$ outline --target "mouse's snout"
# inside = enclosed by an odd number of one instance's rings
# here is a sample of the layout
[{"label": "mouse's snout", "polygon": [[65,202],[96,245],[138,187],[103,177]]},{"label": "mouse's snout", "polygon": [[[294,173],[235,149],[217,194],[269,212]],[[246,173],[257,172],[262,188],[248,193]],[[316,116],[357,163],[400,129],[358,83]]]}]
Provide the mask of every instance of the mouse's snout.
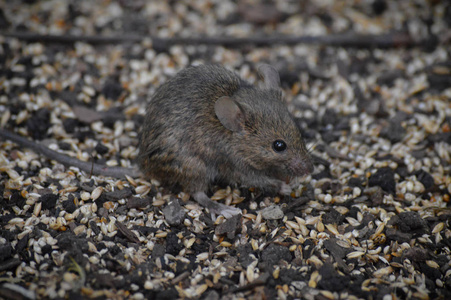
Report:
[{"label": "mouse's snout", "polygon": [[312,173],[314,169],[314,166],[312,161],[309,157],[306,157],[302,158],[294,158],[290,167],[295,176],[303,176]]}]

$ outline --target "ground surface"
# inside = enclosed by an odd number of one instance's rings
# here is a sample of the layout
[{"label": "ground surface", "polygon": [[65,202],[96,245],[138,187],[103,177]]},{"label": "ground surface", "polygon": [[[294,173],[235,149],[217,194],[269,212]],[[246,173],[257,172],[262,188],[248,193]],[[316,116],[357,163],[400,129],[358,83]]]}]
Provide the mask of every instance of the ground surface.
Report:
[{"label": "ground surface", "polygon": [[218,188],[213,191],[215,199],[241,208],[243,217],[211,220],[210,214],[183,194],[176,194],[142,178],[123,180],[94,176],[64,166],[7,141],[0,140],[0,297],[14,299],[53,298],[164,299],[187,298],[230,299],[242,298],[317,299],[390,299],[394,298],[451,299],[451,213],[450,209],[451,115],[451,5],[444,1],[286,1],[270,4],[209,1],[0,1],[0,28],[4,32],[23,32],[59,35],[185,37],[206,36],[323,35],[347,32],[379,34],[402,30],[410,35],[420,46],[382,49],[358,49],[312,45],[245,46],[234,48],[201,45],[169,46],[148,39],[119,44],[39,42],[0,36],[0,126],[79,159],[113,165],[132,166],[137,154],[137,134],[144,115],[147,98],[162,83],[188,65],[210,62],[222,64],[255,83],[257,63],[268,62],[279,70],[287,104],[298,121],[307,143],[314,146],[315,172],[295,185],[291,197],[271,197],[246,188]]}]

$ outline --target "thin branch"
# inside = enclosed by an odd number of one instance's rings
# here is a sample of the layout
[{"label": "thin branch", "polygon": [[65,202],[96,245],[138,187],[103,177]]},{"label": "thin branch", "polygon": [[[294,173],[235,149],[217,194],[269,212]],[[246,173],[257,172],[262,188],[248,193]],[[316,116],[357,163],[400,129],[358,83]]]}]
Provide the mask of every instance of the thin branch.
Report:
[{"label": "thin branch", "polygon": [[121,167],[111,167],[95,163],[82,161],[76,158],[55,151],[39,143],[23,137],[4,129],[0,129],[0,140],[9,140],[25,148],[29,148],[38,153],[43,155],[48,158],[59,162],[67,167],[74,166],[89,174],[107,176],[117,178],[125,178],[126,175],[132,177],[138,177],[142,174],[137,169]]},{"label": "thin branch", "polygon": [[287,36],[283,35],[273,36],[251,37],[238,38],[232,37],[182,37],[164,38],[136,35],[131,34],[123,35],[107,36],[97,35],[93,36],[61,35],[42,35],[30,32],[2,32],[0,35],[7,37],[15,38],[29,42],[56,43],[68,43],[83,42],[97,45],[140,42],[147,38],[151,40],[154,46],[161,49],[169,47],[173,45],[218,45],[226,47],[241,47],[245,45],[266,46],[277,44],[295,45],[296,44],[315,44],[341,47],[364,48],[379,48],[408,47],[422,45],[426,41],[416,41],[408,34],[404,32],[398,32],[379,35],[364,35],[351,33],[320,36]]}]

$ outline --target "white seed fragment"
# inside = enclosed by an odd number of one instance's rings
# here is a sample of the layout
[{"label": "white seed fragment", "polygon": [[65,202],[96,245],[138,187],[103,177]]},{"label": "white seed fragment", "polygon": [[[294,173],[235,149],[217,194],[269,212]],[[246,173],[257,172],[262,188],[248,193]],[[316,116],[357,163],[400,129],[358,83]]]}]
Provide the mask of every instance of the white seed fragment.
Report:
[{"label": "white seed fragment", "polygon": [[348,254],[347,253],[347,258],[357,258],[362,256],[365,255],[365,252],[359,251],[356,251],[352,252]]},{"label": "white seed fragment", "polygon": [[98,264],[100,261],[98,257],[94,255],[95,256],[90,256],[89,259],[90,263],[94,264]]},{"label": "white seed fragment", "polygon": [[443,222],[438,223],[433,229],[432,232],[434,234],[441,232],[444,229],[445,225],[445,223]]},{"label": "white seed fragment", "polygon": [[254,268],[252,264],[248,266],[246,270],[246,278],[248,281],[250,283],[254,281]]},{"label": "white seed fragment", "polygon": [[288,228],[295,229],[300,229],[299,224],[295,223],[297,222],[290,221],[286,221],[285,224],[286,224]]},{"label": "white seed fragment", "polygon": [[13,225],[17,225],[24,224],[24,220],[22,218],[16,217],[18,218],[14,218],[9,221],[8,224]]},{"label": "white seed fragment", "polygon": [[208,259],[209,255],[209,253],[208,252],[204,252],[199,254],[195,257],[197,258],[196,261],[203,261]]},{"label": "white seed fragment", "polygon": [[1,168],[0,171],[5,171],[11,179],[16,180],[20,177],[19,173],[17,172],[13,169],[8,168],[4,167],[6,168]]},{"label": "white seed fragment", "polygon": [[427,260],[426,263],[429,267],[436,269],[440,269],[440,267],[437,262],[431,260]]},{"label": "white seed fragment", "polygon": [[393,268],[390,266],[384,268],[376,270],[373,274],[375,277],[380,278],[387,275],[391,274],[393,272]]},{"label": "white seed fragment", "polygon": [[162,232],[155,234],[155,237],[160,238],[165,238],[166,237],[168,233],[166,232]]},{"label": "white seed fragment", "polygon": [[84,201],[86,201],[90,200],[91,196],[92,195],[88,192],[85,191],[80,194],[80,198]]},{"label": "white seed fragment", "polygon": [[94,201],[100,197],[104,189],[102,189],[104,188],[100,186],[96,188],[95,188],[91,194],[90,196],[93,201]]},{"label": "white seed fragment", "polygon": [[196,292],[195,290],[196,295],[200,296],[201,295],[208,289],[208,285],[207,284],[203,284],[196,288]]},{"label": "white seed fragment", "polygon": [[151,187],[146,185],[141,185],[137,187],[136,186],[135,192],[136,190],[136,194],[140,195],[141,194],[147,194],[151,189]]},{"label": "white seed fragment", "polygon": [[317,227],[318,232],[324,232],[325,228],[325,227],[322,221],[319,221],[317,224],[316,229]]},{"label": "white seed fragment", "polygon": [[86,230],[86,226],[84,225],[80,225],[76,227],[75,227],[73,231],[75,235],[78,235],[82,233]]},{"label": "white seed fragment", "polygon": [[33,214],[35,216],[39,216],[39,215],[41,211],[42,206],[42,202],[37,202],[34,207]]},{"label": "white seed fragment", "polygon": [[359,197],[361,194],[361,189],[357,187],[354,187],[353,190],[353,195],[354,199],[355,197]]},{"label": "white seed fragment", "polygon": [[335,235],[339,235],[340,234],[336,226],[337,225],[332,224],[328,224],[324,226],[328,229],[326,230],[328,230]]},{"label": "white seed fragment", "polygon": [[334,294],[332,292],[324,290],[321,290],[320,292],[325,298],[330,299],[335,299]]},{"label": "white seed fragment", "polygon": [[185,240],[184,244],[187,249],[191,248],[191,247],[194,243],[196,239],[195,237],[192,238],[188,240]]}]

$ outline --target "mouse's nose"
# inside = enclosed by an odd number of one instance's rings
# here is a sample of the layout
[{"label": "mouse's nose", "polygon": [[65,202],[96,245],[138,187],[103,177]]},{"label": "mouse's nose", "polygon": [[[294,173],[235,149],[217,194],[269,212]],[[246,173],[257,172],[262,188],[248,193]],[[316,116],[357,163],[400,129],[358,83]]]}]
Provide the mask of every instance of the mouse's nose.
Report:
[{"label": "mouse's nose", "polygon": [[292,165],[292,169],[294,172],[296,177],[297,176],[301,176],[309,174],[313,172],[314,168],[314,167],[313,163],[309,156],[305,158],[297,158],[293,160]]}]

